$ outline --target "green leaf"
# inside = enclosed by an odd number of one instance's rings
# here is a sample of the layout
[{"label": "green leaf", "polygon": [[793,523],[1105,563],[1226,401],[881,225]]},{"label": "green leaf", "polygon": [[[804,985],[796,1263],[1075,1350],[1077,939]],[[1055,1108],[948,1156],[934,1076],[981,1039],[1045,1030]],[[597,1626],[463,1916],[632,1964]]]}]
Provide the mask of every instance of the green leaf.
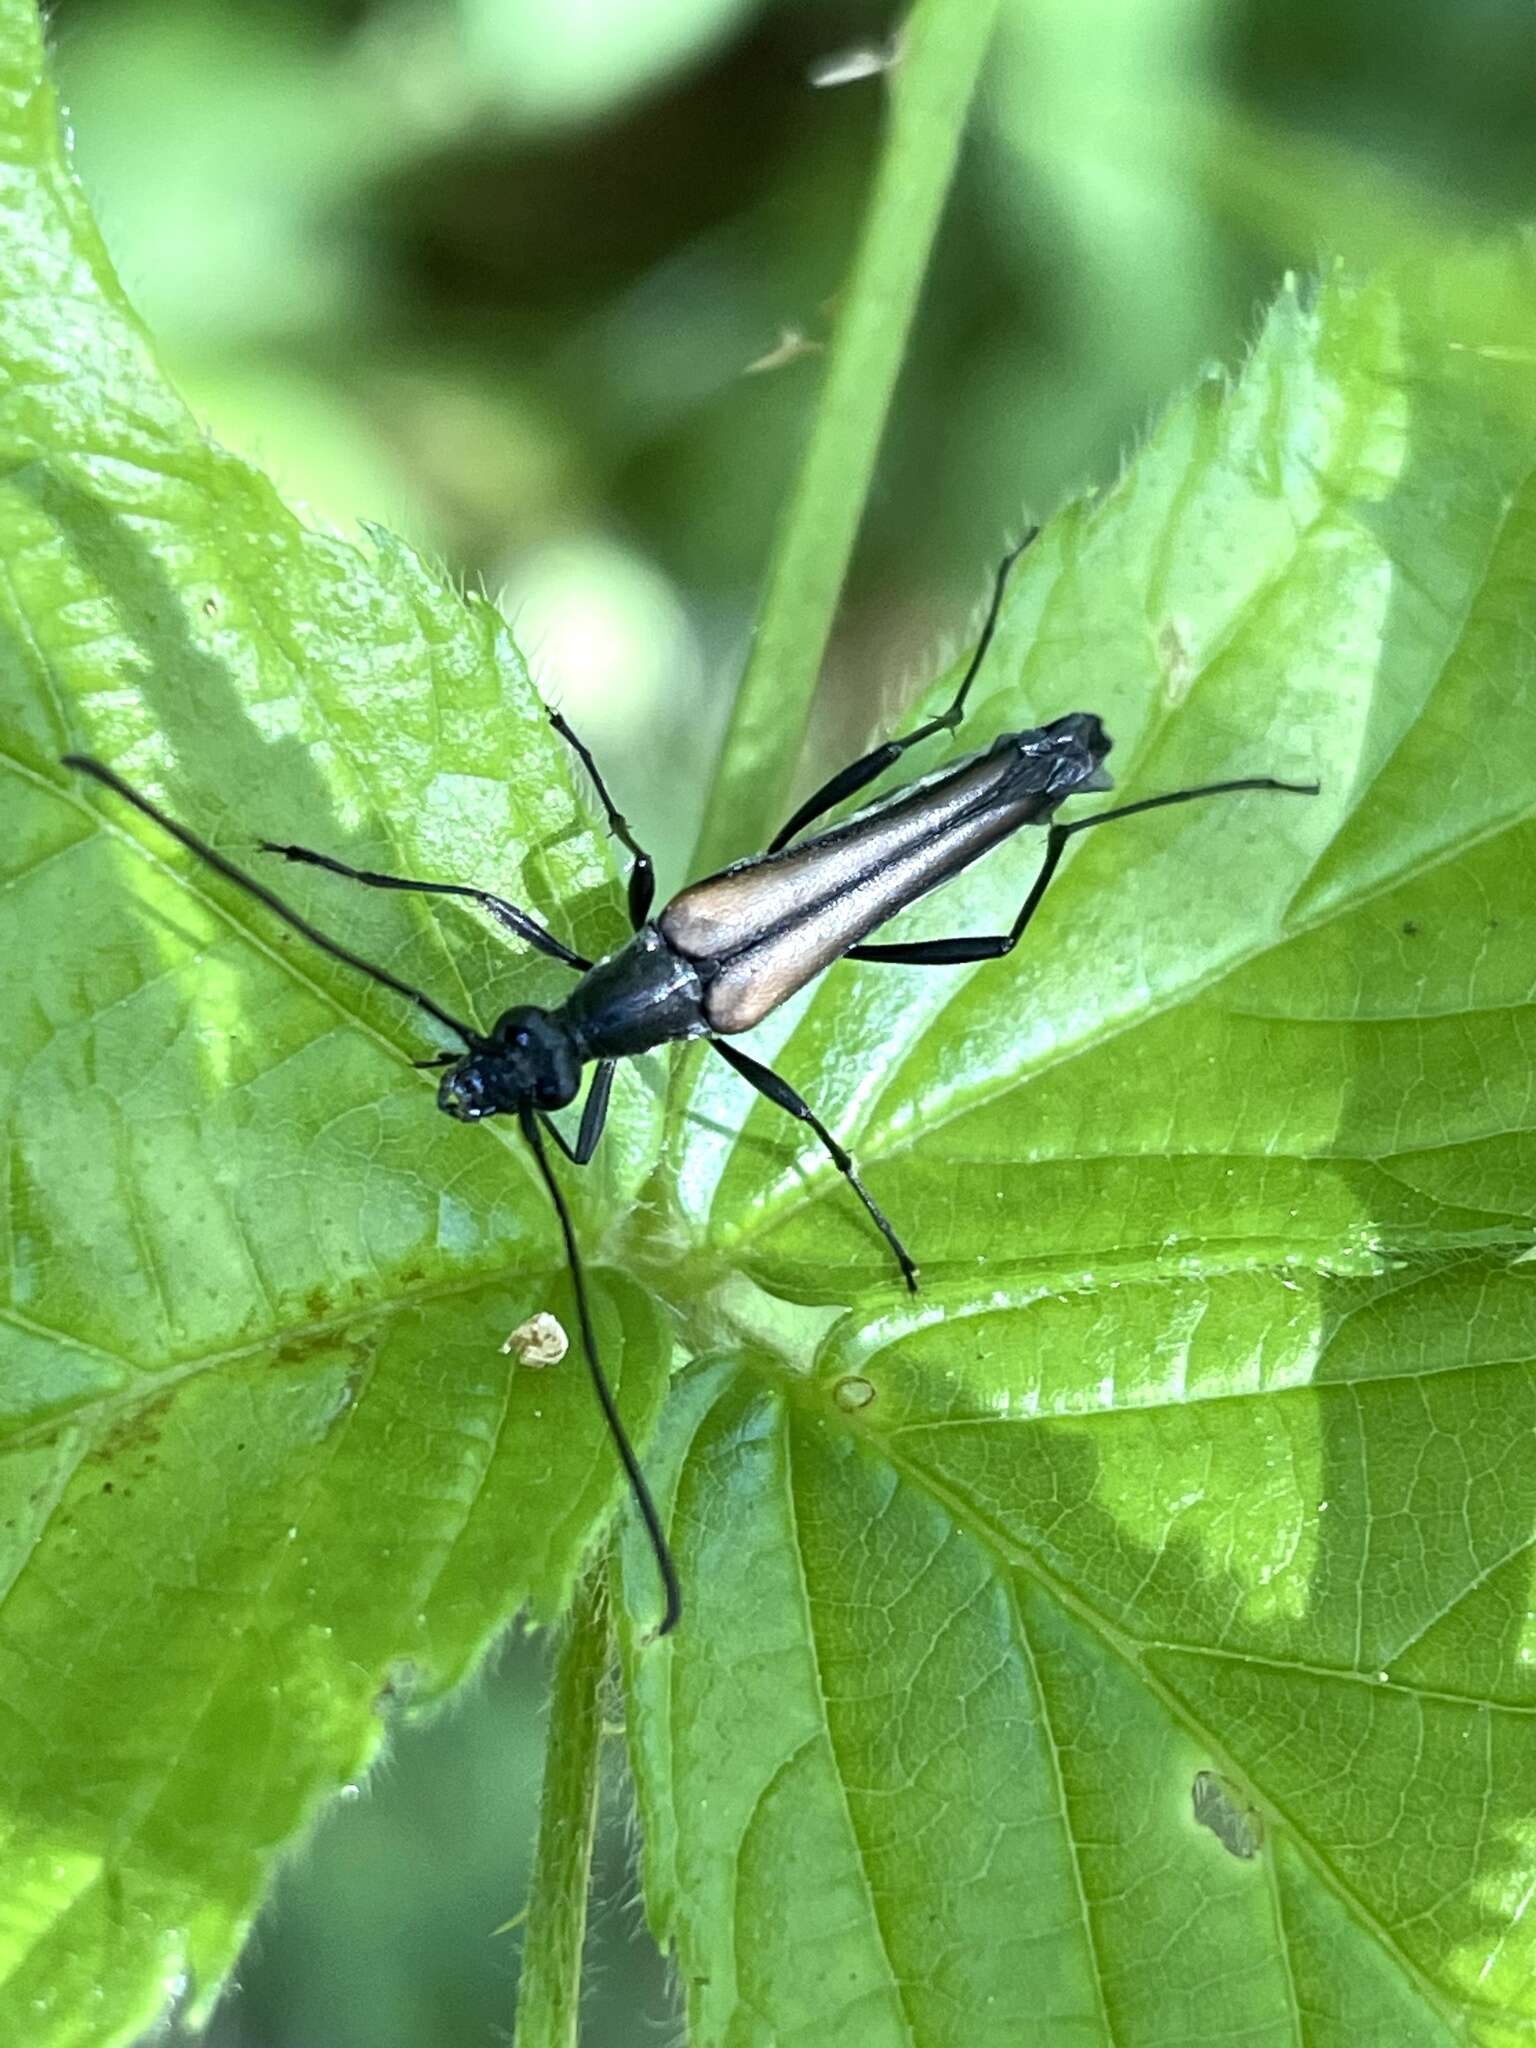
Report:
[{"label": "green leaf", "polygon": [[[30,7],[0,10],[3,206],[0,764],[3,779],[4,1301],[0,1308],[0,1781],[4,1786],[0,2038],[36,2044],[129,2039],[176,1994],[202,2009],[234,1957],[280,1848],[377,1752],[389,1703],[437,1697],[469,1668],[516,1608],[552,1615],[621,1486],[582,1371],[515,1371],[500,1344],[535,1309],[573,1319],[554,1222],[520,1147],[449,1125],[409,1061],[434,1046],[407,1008],[302,944],[128,811],[59,768],[66,748],[104,754],[235,857],[254,864],[258,837],[310,840],[379,868],[485,876],[598,948],[619,929],[611,872],[504,625],[381,534],[356,547],[304,531],[260,476],[207,443],[155,369],[62,158]],[[458,1007],[494,1014],[508,951],[468,919],[300,875],[293,891],[353,944]],[[600,1337],[641,1440],[664,1386],[671,1341],[653,1298],[618,1275],[597,1275]],[[585,1214],[611,1213],[643,1178],[656,1141],[655,1089],[627,1078],[618,1142],[589,1184]],[[528,995],[551,994],[560,970],[516,962]]]},{"label": "green leaf", "polygon": [[[652,1456],[693,1607],[676,1641],[628,1658],[653,1924],[677,1949],[699,2041],[839,2044],[1310,2040],[1418,2043],[1524,2038],[1536,2014],[1528,1898],[1536,1785],[1529,1580],[1536,1493],[1536,1122],[1530,1081],[1536,918],[1536,436],[1504,322],[1531,319],[1526,269],[1496,256],[1280,300],[1237,387],[1213,375],[1169,417],[1112,493],[1053,522],[1019,577],[965,744],[1079,706],[1104,713],[1123,798],[1246,772],[1321,779],[1317,799],[1252,793],[1137,817],[1080,838],[1017,955],[972,969],[836,968],[777,1034],[775,1062],[827,1117],[921,1261],[925,1291],[910,1302],[837,1174],[710,1066],[699,1070],[675,1147],[681,1206],[722,1270],[744,1264],[765,1291],[847,1312],[765,1310],[729,1287],[715,1301],[718,1361],[685,1377]],[[1006,930],[1035,864],[1018,846],[938,894],[905,921],[914,933]],[[1257,1846],[1236,1852],[1195,1808],[1214,1772]]]},{"label": "green leaf", "polygon": [[[859,1156],[926,1275],[910,1303],[842,1182],[713,1062],[680,1059],[665,1153],[659,1060],[624,1072],[608,1139],[578,1188],[605,1355],[673,1526],[689,1607],[677,1637],[653,1644],[654,1565],[627,1529],[624,1651],[653,1923],[676,1947],[700,2042],[920,2043],[1509,2040],[1530,2032],[1532,1399],[1533,619],[1528,278],[1493,256],[1280,300],[1240,386],[1203,382],[1102,503],[1065,513],[1022,567],[963,745],[1079,705],[1104,713],[1125,797],[1237,772],[1317,773],[1320,798],[1250,795],[1142,817],[1080,839],[1019,954],[978,970],[838,969],[761,1039]],[[499,885],[594,953],[623,930],[610,866],[503,625],[383,535],[356,547],[303,530],[253,471],[208,445],[157,372],[64,163],[30,9],[0,0],[0,528],[5,1285],[0,1311],[0,2039],[125,2042],[175,1997],[206,2010],[284,1846],[377,1752],[390,1702],[439,1698],[518,1607],[553,1614],[618,1495],[618,1474],[579,1370],[513,1371],[500,1340],[535,1308],[572,1318],[554,1227],[517,1145],[434,1114],[419,1019],[294,938],[136,819],[58,769],[71,746],[101,752],[239,860],[289,838],[371,865]],[[360,951],[476,1016],[565,984],[461,913],[288,874],[283,886]],[[912,932],[1003,929],[1028,883],[1019,845],[911,913]],[[662,1398],[677,1329],[694,1361]]]}]

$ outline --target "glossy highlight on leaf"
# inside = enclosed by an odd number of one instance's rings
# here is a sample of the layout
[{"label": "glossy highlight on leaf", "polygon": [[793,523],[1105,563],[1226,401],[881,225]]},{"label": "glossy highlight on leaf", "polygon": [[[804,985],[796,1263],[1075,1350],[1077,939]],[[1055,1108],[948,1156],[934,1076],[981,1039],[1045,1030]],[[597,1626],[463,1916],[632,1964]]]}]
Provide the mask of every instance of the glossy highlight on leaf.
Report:
[{"label": "glossy highlight on leaf", "polygon": [[[4,893],[5,1300],[0,1307],[0,1773],[4,1778],[0,2038],[36,2043],[134,2038],[173,1997],[204,2010],[237,1952],[281,1849],[377,1754],[389,1714],[443,1695],[516,1611],[553,1616],[623,1485],[583,1374],[522,1371],[502,1353],[506,1331],[539,1314],[574,1319],[554,1217],[518,1147],[449,1126],[411,1060],[435,1050],[424,1019],[312,949],[58,762],[75,747],[102,753],[247,867],[263,837],[314,839],[372,865],[493,877],[598,949],[621,928],[610,868],[504,623],[487,604],[463,600],[383,533],[353,546],[305,530],[255,472],[208,444],[155,371],[62,160],[32,10],[12,4],[0,44],[23,69],[0,97],[5,269],[0,712]],[[513,968],[529,995],[550,991],[557,968],[517,959],[469,917],[432,915],[321,880],[292,892],[319,923],[472,1014],[494,1014]],[[642,1441],[665,1384],[671,1340],[653,1296],[603,1266],[592,1244],[604,1358]],[[656,1138],[652,1096],[626,1083],[626,1130],[575,1197],[600,1214],[636,1185]]]},{"label": "glossy highlight on leaf", "polygon": [[[1111,494],[1049,523],[1006,616],[968,740],[1091,705],[1116,737],[1117,798],[1255,770],[1322,781],[1315,803],[1251,797],[1132,819],[1085,838],[1010,961],[944,973],[834,969],[777,1036],[775,1060],[826,1113],[920,1257],[925,1292],[904,1302],[814,1154],[795,1157],[757,1111],[734,1133],[719,1077],[700,1069],[671,1152],[686,1212],[705,1242],[803,1315],[738,1315],[743,1346],[688,1376],[669,1407],[658,1462],[695,1626],[661,1661],[629,1660],[653,1924],[678,1947],[699,2040],[923,2044],[1320,2038],[1422,2043],[1516,2038],[1536,2014],[1527,1919],[1536,1761],[1527,1607],[1536,1487],[1536,1150],[1530,1085],[1536,937],[1536,436],[1517,382],[1469,343],[1531,294],[1515,257],[1283,295],[1239,381],[1209,381],[1170,414]],[[1034,868],[1015,846],[905,919],[913,935],[1005,929]],[[1190,1784],[1213,1772],[1264,1847],[1240,1859],[1191,1819]]]}]

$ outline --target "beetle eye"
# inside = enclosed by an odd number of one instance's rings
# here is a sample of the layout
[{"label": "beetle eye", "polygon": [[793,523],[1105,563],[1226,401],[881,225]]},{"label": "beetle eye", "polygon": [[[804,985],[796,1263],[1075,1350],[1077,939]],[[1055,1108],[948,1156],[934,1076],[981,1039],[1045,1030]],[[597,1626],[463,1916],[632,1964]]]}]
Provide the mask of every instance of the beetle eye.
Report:
[{"label": "beetle eye", "polygon": [[526,1028],[518,1028],[513,1035],[513,1043],[520,1049],[525,1049],[531,1044],[531,1035]]}]

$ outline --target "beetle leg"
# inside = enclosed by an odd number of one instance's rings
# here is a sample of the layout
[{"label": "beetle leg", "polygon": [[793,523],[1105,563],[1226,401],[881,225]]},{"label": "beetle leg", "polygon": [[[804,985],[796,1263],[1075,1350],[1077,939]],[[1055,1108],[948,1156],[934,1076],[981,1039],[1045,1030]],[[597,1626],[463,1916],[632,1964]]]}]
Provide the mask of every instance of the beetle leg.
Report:
[{"label": "beetle leg", "polygon": [[799,808],[769,844],[768,853],[777,852],[814,822],[881,775],[909,749],[943,730],[955,731],[963,717],[966,700],[995,633],[1007,580],[1014,563],[1035,538],[1040,528],[1032,526],[999,565],[985,622],[970,663],[949,708],[906,735],[883,742],[827,780]]},{"label": "beetle leg", "polygon": [[475,902],[506,928],[540,952],[584,973],[593,963],[566,946],[532,916],[504,898],[470,885],[410,879],[354,867],[336,858],[304,847],[262,840],[261,850],[300,864],[308,864],[374,888],[455,896]]},{"label": "beetle leg", "polygon": [[1208,796],[1244,790],[1270,790],[1309,795],[1318,794],[1319,784],[1294,784],[1260,776],[1204,785],[1139,800],[1087,818],[1049,826],[1044,861],[1009,933],[853,946],[843,958],[895,964],[944,966],[973,963],[1004,957],[1018,944],[1057,869],[1067,840],[1076,833],[1125,817]]},{"label": "beetle leg", "polygon": [[638,931],[646,921],[654,899],[655,877],[651,856],[641,848],[633,836],[627,821],[612,800],[591,752],[559,712],[548,708],[550,723],[577,755],[593,784],[606,818],[609,830],[630,853],[632,860],[628,881],[628,910],[633,928]]},{"label": "beetle leg", "polygon": [[754,1089],[795,1118],[810,1125],[842,1175],[847,1180],[893,1252],[910,1292],[917,1292],[917,1268],[884,1213],[864,1185],[850,1155],[796,1090],[773,1070],[718,1038],[709,1038],[710,1045]]},{"label": "beetle leg", "polygon": [[572,1146],[549,1117],[541,1112],[542,1124],[566,1158],[577,1167],[584,1166],[590,1161],[605,1126],[616,1062],[610,1059],[599,1062],[595,1069],[582,1114],[576,1144]]}]

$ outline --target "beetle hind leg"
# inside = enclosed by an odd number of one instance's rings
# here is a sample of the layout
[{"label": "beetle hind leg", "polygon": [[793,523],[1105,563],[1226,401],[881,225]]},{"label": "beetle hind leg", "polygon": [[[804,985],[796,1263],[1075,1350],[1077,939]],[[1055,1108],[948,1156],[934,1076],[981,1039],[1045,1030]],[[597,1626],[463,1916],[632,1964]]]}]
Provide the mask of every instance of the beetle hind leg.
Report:
[{"label": "beetle hind leg", "polygon": [[1038,535],[1040,529],[1032,526],[1004,557],[997,570],[988,611],[974,653],[954,697],[947,709],[907,734],[881,743],[827,780],[800,807],[775,836],[766,851],[776,853],[808,827],[881,775],[911,748],[943,731],[955,731],[962,720],[967,697],[988,651],[998,623],[1003,596],[1013,565]]},{"label": "beetle hind leg", "polygon": [[888,964],[935,966],[971,964],[1005,957],[1019,943],[1058,868],[1068,840],[1079,832],[1135,815],[1210,796],[1258,790],[1305,795],[1319,794],[1319,783],[1294,784],[1271,777],[1245,777],[1179,790],[1141,799],[1092,816],[1049,826],[1045,857],[1021,909],[1008,933],[852,946],[843,958]]}]

